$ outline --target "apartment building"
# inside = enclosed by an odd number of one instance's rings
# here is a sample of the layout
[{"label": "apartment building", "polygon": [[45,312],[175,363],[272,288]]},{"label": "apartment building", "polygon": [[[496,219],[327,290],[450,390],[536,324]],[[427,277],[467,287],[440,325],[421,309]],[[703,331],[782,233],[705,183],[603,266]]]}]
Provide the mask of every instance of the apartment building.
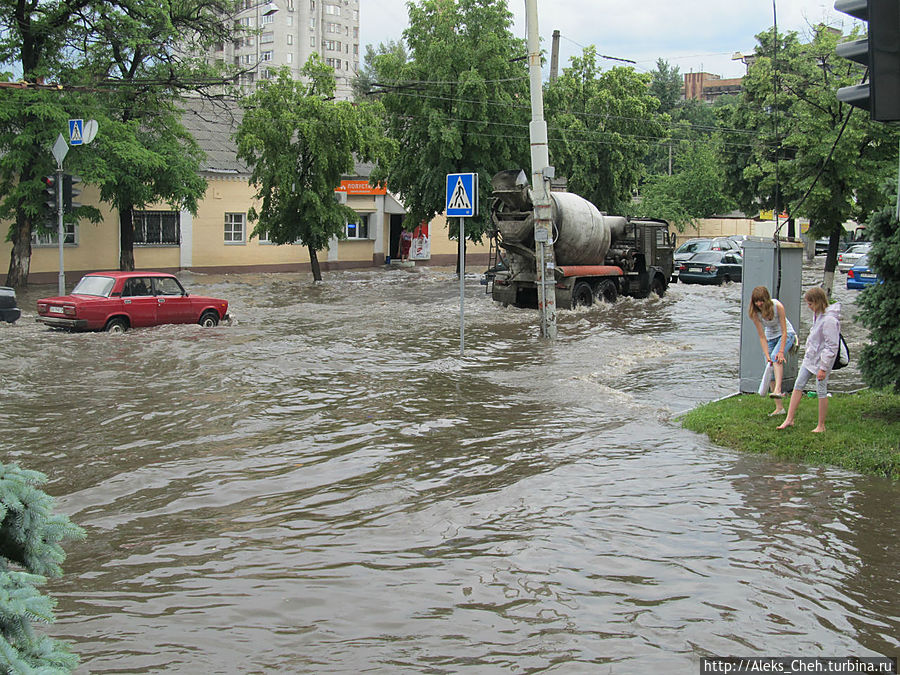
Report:
[{"label": "apartment building", "polygon": [[239,82],[245,91],[250,91],[261,81],[271,78],[276,67],[288,66],[295,77],[300,78],[300,71],[312,53],[317,53],[335,71],[337,100],[348,100],[352,98],[351,84],[357,73],[359,60],[359,0],[241,0],[234,18],[236,28],[243,29],[244,34],[230,44],[218,44],[214,50],[212,57],[240,68]]}]

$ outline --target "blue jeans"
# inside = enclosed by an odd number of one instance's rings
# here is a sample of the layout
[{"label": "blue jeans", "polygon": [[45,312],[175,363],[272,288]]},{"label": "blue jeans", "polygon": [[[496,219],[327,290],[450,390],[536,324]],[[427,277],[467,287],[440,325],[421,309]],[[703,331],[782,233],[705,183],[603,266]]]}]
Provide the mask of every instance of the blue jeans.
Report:
[{"label": "blue jeans", "polygon": [[[770,359],[774,362],[777,355],[781,348],[782,336],[779,336],[768,340],[768,346]],[[789,352],[797,341],[797,336],[790,332],[787,337],[787,342],[784,348],[785,353]]]}]

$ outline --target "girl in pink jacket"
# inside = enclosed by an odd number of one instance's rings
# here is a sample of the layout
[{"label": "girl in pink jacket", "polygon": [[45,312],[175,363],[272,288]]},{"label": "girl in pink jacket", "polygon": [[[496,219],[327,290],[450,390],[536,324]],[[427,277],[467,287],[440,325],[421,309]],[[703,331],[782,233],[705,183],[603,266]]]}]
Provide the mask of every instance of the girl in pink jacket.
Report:
[{"label": "girl in pink jacket", "polygon": [[816,433],[824,432],[828,405],[827,392],[827,381],[839,349],[840,327],[840,303],[829,305],[827,297],[823,289],[819,287],[813,287],[806,292],[804,297],[808,306],[814,315],[814,321],[807,339],[804,358],[795,381],[787,416],[778,429],[784,429],[793,425],[796,412],[803,394],[803,390],[810,377],[815,376],[818,401],[818,424],[812,431]]}]

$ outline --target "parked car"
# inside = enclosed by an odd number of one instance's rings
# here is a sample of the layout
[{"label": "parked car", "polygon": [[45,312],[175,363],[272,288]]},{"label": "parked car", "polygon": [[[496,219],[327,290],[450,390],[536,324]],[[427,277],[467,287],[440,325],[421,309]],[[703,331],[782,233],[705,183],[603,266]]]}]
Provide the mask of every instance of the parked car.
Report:
[{"label": "parked car", "polygon": [[132,328],[171,324],[196,323],[206,327],[211,327],[228,318],[226,300],[189,294],[174,275],[164,273],[140,271],[128,272],[115,271],[90,273],[84,276],[75,287],[70,295],[40,299],[37,303],[38,315],[37,320],[53,328],[84,331],[99,330],[120,333]]},{"label": "parked car", "polygon": [[862,256],[868,253],[871,246],[871,243],[859,243],[851,245],[846,251],[839,253],[837,258],[839,270],[844,273],[848,272]]},{"label": "parked car", "polygon": [[739,252],[731,251],[703,251],[693,255],[690,259],[679,263],[679,275],[683,283],[720,284],[730,281],[742,281],[743,259]]},{"label": "parked car", "polygon": [[13,288],[5,287],[0,287],[0,320],[9,323],[15,322],[20,316],[21,312],[17,305],[15,292]]},{"label": "parked car", "polygon": [[679,263],[689,259],[696,253],[706,251],[734,251],[740,254],[741,249],[738,243],[726,237],[719,237],[715,238],[696,238],[688,240],[679,246],[674,253],[674,268],[672,281],[677,281],[680,272]]},{"label": "parked car", "polygon": [[862,289],[870,285],[873,285],[881,281],[873,270],[869,267],[868,254],[859,257],[854,266],[847,271],[846,288],[851,289]]}]

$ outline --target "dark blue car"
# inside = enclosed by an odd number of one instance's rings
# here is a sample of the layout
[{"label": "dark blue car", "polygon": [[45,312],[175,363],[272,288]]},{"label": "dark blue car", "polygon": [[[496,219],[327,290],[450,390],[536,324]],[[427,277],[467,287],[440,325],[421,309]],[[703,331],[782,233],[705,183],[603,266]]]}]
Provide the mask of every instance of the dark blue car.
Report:
[{"label": "dark blue car", "polygon": [[875,272],[869,266],[868,255],[864,255],[858,259],[853,267],[849,269],[847,273],[846,286],[849,289],[861,289],[879,282],[880,280]]},{"label": "dark blue car", "polygon": [[687,260],[683,261],[679,264],[679,277],[683,283],[720,284],[725,282],[742,280],[743,260],[742,256],[735,251],[707,251],[697,253]]}]

